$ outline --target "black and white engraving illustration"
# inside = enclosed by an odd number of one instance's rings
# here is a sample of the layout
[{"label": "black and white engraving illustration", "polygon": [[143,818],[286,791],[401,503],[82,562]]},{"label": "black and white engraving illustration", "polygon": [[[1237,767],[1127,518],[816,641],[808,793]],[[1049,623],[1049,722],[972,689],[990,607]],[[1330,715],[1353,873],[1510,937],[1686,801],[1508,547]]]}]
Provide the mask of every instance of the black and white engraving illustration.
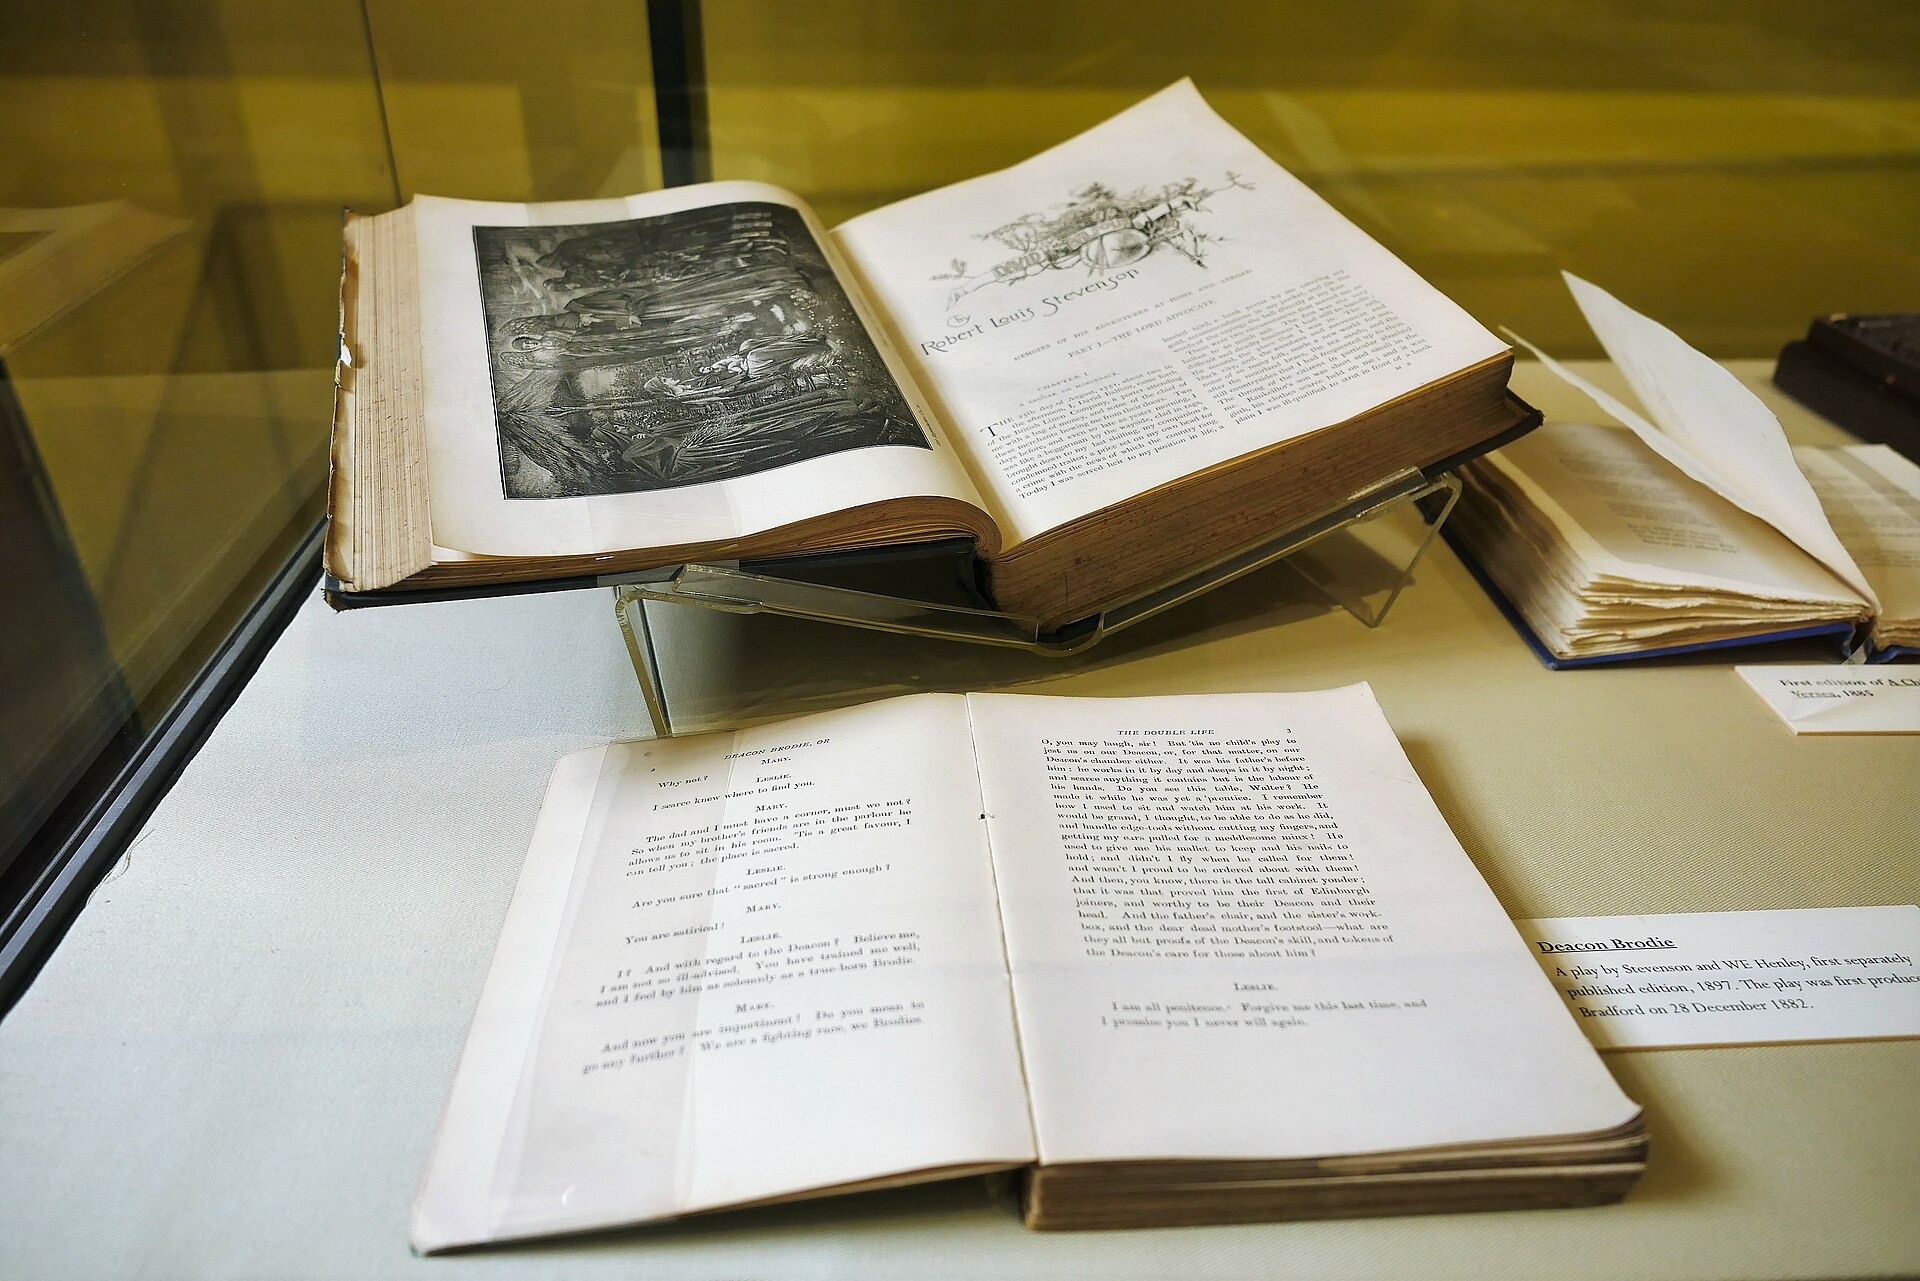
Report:
[{"label": "black and white engraving illustration", "polygon": [[972,292],[996,284],[1012,285],[1050,271],[1077,271],[1096,276],[1132,264],[1165,247],[1204,268],[1210,247],[1221,239],[1196,227],[1197,216],[1206,212],[1205,200],[1227,190],[1252,190],[1252,185],[1229,170],[1220,186],[1205,188],[1192,178],[1122,193],[1100,183],[1091,184],[1050,212],[1029,212],[975,238],[1001,244],[1013,255],[972,271],[964,259],[954,259],[949,270],[931,278],[956,282],[947,300],[949,309]]},{"label": "black and white engraving illustration", "polygon": [[799,214],[785,206],[753,203],[706,208],[626,221],[564,226],[474,228],[505,498],[554,498],[660,490],[738,477],[845,450],[885,445],[930,446]]}]

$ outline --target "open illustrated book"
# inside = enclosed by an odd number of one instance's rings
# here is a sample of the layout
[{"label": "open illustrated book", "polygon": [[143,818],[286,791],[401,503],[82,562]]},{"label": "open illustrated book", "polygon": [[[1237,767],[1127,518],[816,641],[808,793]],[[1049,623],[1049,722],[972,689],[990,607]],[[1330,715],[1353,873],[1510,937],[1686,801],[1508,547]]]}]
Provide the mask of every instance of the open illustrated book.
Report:
[{"label": "open illustrated book", "polygon": [[1053,625],[1090,615],[1287,530],[1408,469],[1437,469],[1527,429],[1538,417],[1506,393],[1511,350],[1232,129],[1183,81],[1027,163],[873,211],[827,232],[798,197],[762,183],[720,182],[613,200],[526,205],[419,198],[396,212],[347,221],[327,564],[335,601],[645,570],[694,560],[809,555],[961,537],[973,540],[997,607]]},{"label": "open illustrated book", "polygon": [[1771,410],[1721,366],[1663,327],[1583,280],[1568,275],[1568,285],[1599,339],[1646,410],[1638,412],[1536,350],[1551,371],[1585,392],[1625,427],[1557,422],[1464,468],[1466,490],[1446,532],[1550,666],[1569,666],[1824,633],[1859,634],[1877,657],[1920,647],[1920,469],[1885,446],[1791,447]]},{"label": "open illustrated book", "polygon": [[1590,1204],[1620,1198],[1645,1165],[1641,1111],[1620,1092],[1434,806],[1365,685],[1325,692],[1114,699],[926,693],[724,734],[613,745],[568,756],[556,766],[412,1215],[411,1240],[422,1251],[650,1221],[711,1210],[1019,1168],[1029,1227],[1084,1228]]}]

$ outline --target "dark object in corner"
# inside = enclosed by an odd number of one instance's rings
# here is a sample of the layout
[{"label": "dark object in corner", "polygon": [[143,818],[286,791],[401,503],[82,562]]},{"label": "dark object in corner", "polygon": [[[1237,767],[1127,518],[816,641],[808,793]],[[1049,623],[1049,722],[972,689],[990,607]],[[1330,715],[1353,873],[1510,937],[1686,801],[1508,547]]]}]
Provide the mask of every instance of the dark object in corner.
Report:
[{"label": "dark object in corner", "polygon": [[1876,315],[1834,315],[1813,320],[1805,339],[1788,343],[1781,352],[1772,380],[1785,392],[1865,441],[1886,444],[1920,464],[1920,312]]}]

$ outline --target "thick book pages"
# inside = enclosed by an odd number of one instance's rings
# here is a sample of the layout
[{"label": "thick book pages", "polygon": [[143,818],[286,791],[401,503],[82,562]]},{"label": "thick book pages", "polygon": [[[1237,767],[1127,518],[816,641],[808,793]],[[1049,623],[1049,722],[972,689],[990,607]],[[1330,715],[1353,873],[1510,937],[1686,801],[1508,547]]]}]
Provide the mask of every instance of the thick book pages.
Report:
[{"label": "thick book pages", "polygon": [[1649,317],[1635,311],[1592,284],[1563,271],[1565,281],[1597,337],[1645,409],[1644,415],[1526,344],[1556,376],[1579,389],[1628,428],[1652,450],[1696,482],[1779,531],[1871,603],[1873,591],[1832,528],[1807,478],[1799,471],[1776,415],[1725,368]]},{"label": "thick book pages", "polygon": [[1560,422],[1466,467],[1467,490],[1448,533],[1554,662],[1598,661],[1863,627],[1875,649],[1912,644],[1920,604],[1920,470],[1883,447],[1791,449],[1771,411],[1708,357],[1591,285],[1568,276],[1576,298],[1648,412],[1643,414],[1545,358],[1549,366],[1622,421],[1624,428]]},{"label": "thick book pages", "polygon": [[1548,651],[1561,660],[1617,656],[1739,639],[1767,638],[1826,622],[1848,630],[1870,617],[1868,605],[1843,582],[1769,526],[1692,481],[1623,428],[1555,422],[1466,469],[1467,489],[1450,522],[1450,535],[1520,615]]},{"label": "thick book pages", "polygon": [[1433,807],[1365,686],[1324,693],[1115,700],[925,694],[717,736],[613,746],[567,757],[557,765],[413,1214],[414,1245],[430,1251],[979,1172],[1026,1167],[1026,1220],[1042,1228],[1587,1203],[1623,1194],[1645,1156],[1638,1109],[1620,1094]]},{"label": "thick book pages", "polygon": [[828,233],[798,196],[761,183],[713,183],[621,199],[530,206],[430,198],[347,226],[328,568],[345,593],[499,584],[647,569],[697,559],[806,555],[959,536],[974,540],[999,607],[1053,625],[1094,613],[1332,510],[1354,494],[1410,469],[1432,468],[1524,430],[1530,415],[1504,393],[1511,355],[1503,344],[1225,124],[1185,82],[1017,167],[876,211]]}]

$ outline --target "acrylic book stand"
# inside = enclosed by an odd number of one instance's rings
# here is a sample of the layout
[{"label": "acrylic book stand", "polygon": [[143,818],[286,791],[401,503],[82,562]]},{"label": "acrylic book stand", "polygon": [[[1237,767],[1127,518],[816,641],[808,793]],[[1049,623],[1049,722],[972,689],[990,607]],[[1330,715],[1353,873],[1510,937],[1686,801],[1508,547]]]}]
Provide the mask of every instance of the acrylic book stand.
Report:
[{"label": "acrylic book stand", "polygon": [[689,564],[657,580],[615,585],[614,609],[658,736],[715,730],[908,692],[981,689],[1056,675],[1093,655],[1114,635],[1242,578],[1269,570],[1306,583],[1370,628],[1383,620],[1455,504],[1461,484],[1451,472],[1432,478],[1410,469],[1353,496],[1306,523],[1161,583],[1118,607],[1050,633],[1033,621],[977,607],[955,586],[958,574],[927,565],[880,574],[856,567],[839,578],[813,569],[800,578],[758,567]]}]

